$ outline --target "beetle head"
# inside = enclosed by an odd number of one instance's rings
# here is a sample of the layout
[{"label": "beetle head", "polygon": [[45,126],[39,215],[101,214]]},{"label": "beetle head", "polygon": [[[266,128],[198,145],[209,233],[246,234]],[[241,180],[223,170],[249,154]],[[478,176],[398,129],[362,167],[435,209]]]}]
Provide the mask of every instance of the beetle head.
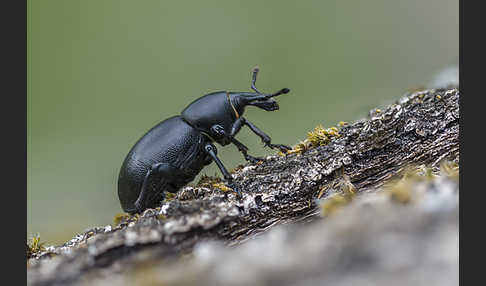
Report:
[{"label": "beetle head", "polygon": [[245,105],[251,105],[256,106],[267,111],[274,111],[279,109],[279,105],[278,104],[272,97],[278,96],[279,95],[288,93],[290,91],[288,88],[284,88],[273,94],[268,94],[256,93],[252,96],[244,98],[246,99]]},{"label": "beetle head", "polygon": [[278,104],[274,99],[270,98],[263,100],[254,100],[249,102],[248,105],[252,105],[258,107],[267,111],[274,111],[279,109],[279,105]]}]

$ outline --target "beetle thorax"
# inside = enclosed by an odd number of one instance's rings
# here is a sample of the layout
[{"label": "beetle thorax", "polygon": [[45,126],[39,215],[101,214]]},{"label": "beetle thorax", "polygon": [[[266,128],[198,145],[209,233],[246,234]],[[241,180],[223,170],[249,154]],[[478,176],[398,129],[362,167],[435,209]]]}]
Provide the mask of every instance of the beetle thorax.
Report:
[{"label": "beetle thorax", "polygon": [[183,110],[181,114],[184,120],[190,124],[190,125],[204,133],[209,134],[212,126],[217,125],[222,126],[227,134],[231,133],[231,129],[238,116],[241,116],[240,110],[238,110],[238,106],[231,100],[231,93],[223,92],[216,92],[208,94],[195,100]]}]

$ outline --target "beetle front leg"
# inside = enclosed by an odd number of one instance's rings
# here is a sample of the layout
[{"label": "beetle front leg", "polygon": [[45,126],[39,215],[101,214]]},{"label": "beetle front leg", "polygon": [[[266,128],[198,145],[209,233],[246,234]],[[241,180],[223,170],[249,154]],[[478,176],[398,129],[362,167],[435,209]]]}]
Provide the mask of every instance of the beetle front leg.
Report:
[{"label": "beetle front leg", "polygon": [[236,187],[234,183],[233,178],[231,175],[217,156],[217,150],[216,148],[213,144],[209,143],[205,145],[204,149],[207,154],[210,155],[217,165],[223,175],[225,180],[227,181],[227,185],[231,188],[237,193],[238,197],[242,197],[240,191]]},{"label": "beetle front leg", "polygon": [[248,120],[245,120],[245,123],[256,135],[260,137],[265,145],[273,149],[278,148],[281,152],[286,153],[287,151],[292,149],[291,147],[281,144],[272,144],[271,142],[271,138],[261,130]]},{"label": "beetle front leg", "polygon": [[244,156],[245,160],[246,160],[254,164],[258,163],[259,161],[263,161],[263,158],[254,157],[248,154],[247,155],[248,148],[240,142],[234,138],[231,138],[231,141],[238,149]]},{"label": "beetle front leg", "polygon": [[238,149],[244,156],[245,160],[246,160],[254,164],[260,161],[264,159],[260,158],[254,157],[252,156],[247,153],[248,149],[247,147],[233,137],[240,131],[241,128],[246,122],[245,118],[241,117],[239,117],[235,122],[232,127],[231,131],[230,136],[229,135],[231,141]]},{"label": "beetle front leg", "polygon": [[233,138],[240,130],[242,126],[246,123],[246,119],[243,117],[239,117],[233,124],[231,130],[230,137]]}]

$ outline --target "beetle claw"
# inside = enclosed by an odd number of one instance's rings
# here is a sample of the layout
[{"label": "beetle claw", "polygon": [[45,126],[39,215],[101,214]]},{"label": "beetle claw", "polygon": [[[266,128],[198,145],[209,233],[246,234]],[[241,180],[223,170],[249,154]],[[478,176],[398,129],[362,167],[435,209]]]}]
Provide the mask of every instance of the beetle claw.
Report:
[{"label": "beetle claw", "polygon": [[236,194],[237,199],[238,198],[242,198],[242,195],[239,189],[234,182],[230,182],[232,183],[228,183],[227,186],[233,190]]},{"label": "beetle claw", "polygon": [[263,158],[255,157],[248,155],[247,156],[246,154],[245,159],[248,161],[253,164],[255,164],[261,161],[263,161]]},{"label": "beetle claw", "polygon": [[277,144],[265,143],[265,146],[267,146],[273,149],[276,148],[280,150],[281,152],[286,153],[287,151],[292,149],[292,148],[286,145],[281,144]]},{"label": "beetle claw", "polygon": [[286,145],[281,144],[277,144],[277,147],[281,152],[285,153],[290,150],[292,149],[292,148]]}]

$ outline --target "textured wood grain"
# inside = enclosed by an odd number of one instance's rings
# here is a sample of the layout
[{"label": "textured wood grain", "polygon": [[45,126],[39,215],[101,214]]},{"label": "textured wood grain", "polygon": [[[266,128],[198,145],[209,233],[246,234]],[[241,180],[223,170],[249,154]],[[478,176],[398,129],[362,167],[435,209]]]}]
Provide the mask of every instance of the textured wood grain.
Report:
[{"label": "textured wood grain", "polygon": [[405,167],[411,164],[423,164],[436,167],[444,158],[459,163],[459,90],[455,88],[417,91],[407,95],[385,109],[371,111],[369,117],[343,127],[339,131],[339,138],[334,138],[326,145],[312,148],[301,154],[280,155],[271,156],[259,164],[246,166],[233,173],[236,183],[244,194],[240,200],[230,191],[225,192],[218,189],[187,187],[180,191],[174,199],[164,202],[159,208],[146,210],[142,215],[125,219],[120,225],[90,229],[63,245],[50,248],[30,259],[28,265],[28,281],[30,285],[63,285],[79,282],[81,277],[121,271],[140,260],[144,253],[153,257],[169,260],[191,251],[196,243],[206,240],[220,240],[229,245],[237,245],[277,224],[301,222],[309,222],[319,217],[318,199],[325,200],[340,190],[340,184],[350,184],[358,194],[369,192],[381,186]]}]

